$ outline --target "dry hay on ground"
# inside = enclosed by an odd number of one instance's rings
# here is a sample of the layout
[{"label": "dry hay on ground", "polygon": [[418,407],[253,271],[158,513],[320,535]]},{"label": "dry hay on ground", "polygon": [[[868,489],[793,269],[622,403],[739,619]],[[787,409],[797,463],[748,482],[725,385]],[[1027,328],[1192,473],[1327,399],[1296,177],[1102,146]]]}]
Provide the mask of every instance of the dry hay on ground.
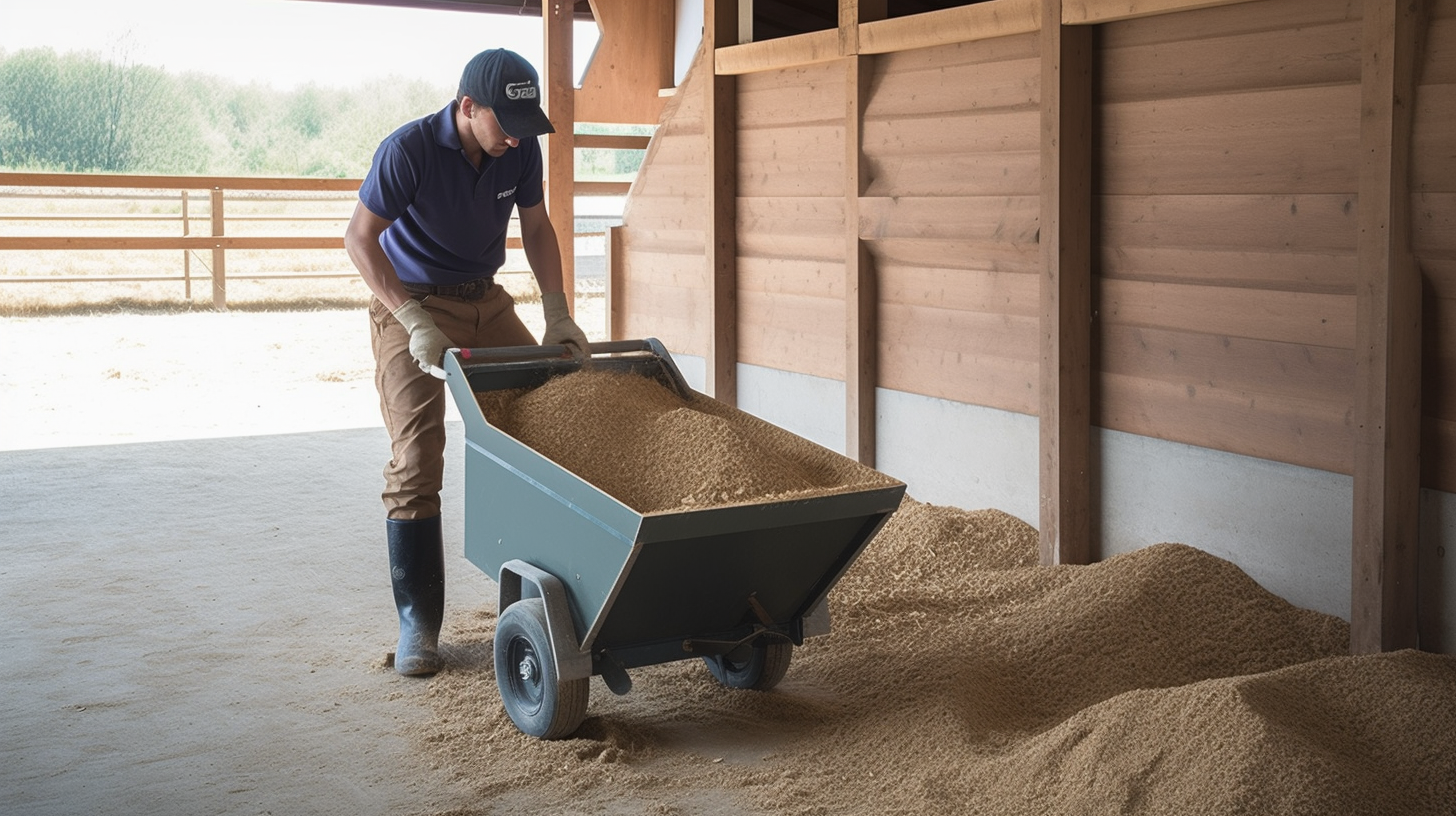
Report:
[{"label": "dry hay on ground", "polygon": [[698,660],[637,669],[633,693],[616,698],[594,679],[590,715],[573,739],[544,743],[520,734],[501,709],[490,662],[493,610],[481,610],[448,632],[450,668],[431,680],[427,696],[437,714],[420,741],[488,802],[538,813],[619,812],[623,800],[655,813],[903,814],[1450,814],[1456,786],[1456,658],[1413,652],[1347,657],[1348,625],[1336,618],[1294,607],[1261,588],[1234,565],[1191,547],[1165,543],[1087,566],[1037,567],[1035,529],[1004,513],[936,507],[908,499],[832,594],[833,633],[797,649],[787,679],[773,692],[732,691],[717,685]]}]

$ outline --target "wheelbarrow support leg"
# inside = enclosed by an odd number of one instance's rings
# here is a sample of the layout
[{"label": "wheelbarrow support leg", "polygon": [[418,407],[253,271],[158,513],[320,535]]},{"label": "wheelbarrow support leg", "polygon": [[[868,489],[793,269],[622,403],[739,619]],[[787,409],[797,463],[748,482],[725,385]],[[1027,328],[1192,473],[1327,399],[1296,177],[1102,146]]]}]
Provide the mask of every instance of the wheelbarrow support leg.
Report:
[{"label": "wheelbarrow support leg", "polygon": [[567,595],[560,581],[553,575],[526,562],[516,559],[502,563],[498,579],[499,597],[498,610],[501,614],[512,604],[526,597],[525,586],[531,588],[529,597],[541,597],[545,605],[548,632],[554,657],[558,666],[559,677],[562,681],[592,677],[591,654],[580,649]]}]

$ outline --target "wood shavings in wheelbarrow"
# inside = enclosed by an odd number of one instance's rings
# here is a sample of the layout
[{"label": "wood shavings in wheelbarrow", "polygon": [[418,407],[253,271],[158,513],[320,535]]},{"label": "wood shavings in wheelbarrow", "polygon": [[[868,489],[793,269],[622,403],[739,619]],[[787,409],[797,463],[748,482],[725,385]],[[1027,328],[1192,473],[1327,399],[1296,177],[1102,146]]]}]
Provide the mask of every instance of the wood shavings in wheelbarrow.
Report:
[{"label": "wood shavings in wheelbarrow", "polygon": [[480,393],[476,397],[486,418],[497,427],[640,513],[792,499],[890,485],[894,481],[874,470],[716,400],[697,395],[688,401],[655,380],[633,374],[587,369],[553,379],[535,389]]},{"label": "wood shavings in wheelbarrow", "polygon": [[772,692],[733,691],[717,684],[697,659],[634,670],[635,690],[618,698],[593,679],[591,713],[573,739],[543,743],[517,731],[500,706],[489,658],[493,612],[450,622],[447,670],[432,680],[427,695],[437,715],[420,737],[421,744],[479,797],[452,814],[498,813],[817,814],[1406,814],[1450,815],[1456,789],[1456,658],[1411,651],[1348,657],[1348,626],[1338,618],[1294,607],[1263,589],[1232,564],[1189,546],[1160,544],[1088,566],[1036,567],[1036,531],[1006,513],[938,507],[907,500],[831,594],[832,633],[796,649],[787,678]]}]

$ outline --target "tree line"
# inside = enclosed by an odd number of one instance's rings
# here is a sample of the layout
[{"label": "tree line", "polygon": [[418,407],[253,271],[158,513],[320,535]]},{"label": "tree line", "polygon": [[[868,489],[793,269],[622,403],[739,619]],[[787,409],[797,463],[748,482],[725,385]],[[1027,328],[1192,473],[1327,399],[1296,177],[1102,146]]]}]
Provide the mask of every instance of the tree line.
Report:
[{"label": "tree line", "polygon": [[[199,72],[177,74],[124,59],[104,59],[95,53],[64,53],[42,48],[0,53],[0,169],[16,171],[357,178],[367,173],[377,143],[401,124],[439,109],[454,95],[454,89],[404,77],[372,80],[350,89],[307,84],[283,91],[261,83],[241,83]],[[578,176],[634,173],[642,158],[639,151],[577,151]]]}]

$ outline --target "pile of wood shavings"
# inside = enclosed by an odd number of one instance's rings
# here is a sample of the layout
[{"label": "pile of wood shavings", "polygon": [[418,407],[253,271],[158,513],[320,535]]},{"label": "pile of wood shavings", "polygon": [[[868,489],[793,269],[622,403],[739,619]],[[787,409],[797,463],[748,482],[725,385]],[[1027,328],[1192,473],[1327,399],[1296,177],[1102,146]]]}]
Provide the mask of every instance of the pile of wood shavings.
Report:
[{"label": "pile of wood shavings", "polygon": [[720,402],[696,394],[688,401],[657,381],[633,374],[586,369],[553,379],[532,390],[482,392],[476,398],[489,422],[638,512],[646,513],[797,498],[890,485],[893,479]]},{"label": "pile of wood shavings", "polygon": [[573,739],[544,743],[519,734],[501,709],[488,657],[494,614],[485,609],[447,633],[451,667],[431,681],[428,696],[438,715],[420,742],[480,797],[451,814],[481,814],[524,809],[534,813],[831,814],[1450,814],[1456,781],[1456,658],[1413,652],[1347,657],[1348,625],[1336,618],[1294,607],[1262,589],[1232,564],[1191,547],[1165,543],[1088,566],[1036,567],[1036,532],[1006,513],[937,507],[907,500],[831,594],[833,632],[797,648],[787,679],[771,693],[731,691],[717,685],[697,660],[633,670],[634,691],[618,698],[594,678],[589,717]]}]

